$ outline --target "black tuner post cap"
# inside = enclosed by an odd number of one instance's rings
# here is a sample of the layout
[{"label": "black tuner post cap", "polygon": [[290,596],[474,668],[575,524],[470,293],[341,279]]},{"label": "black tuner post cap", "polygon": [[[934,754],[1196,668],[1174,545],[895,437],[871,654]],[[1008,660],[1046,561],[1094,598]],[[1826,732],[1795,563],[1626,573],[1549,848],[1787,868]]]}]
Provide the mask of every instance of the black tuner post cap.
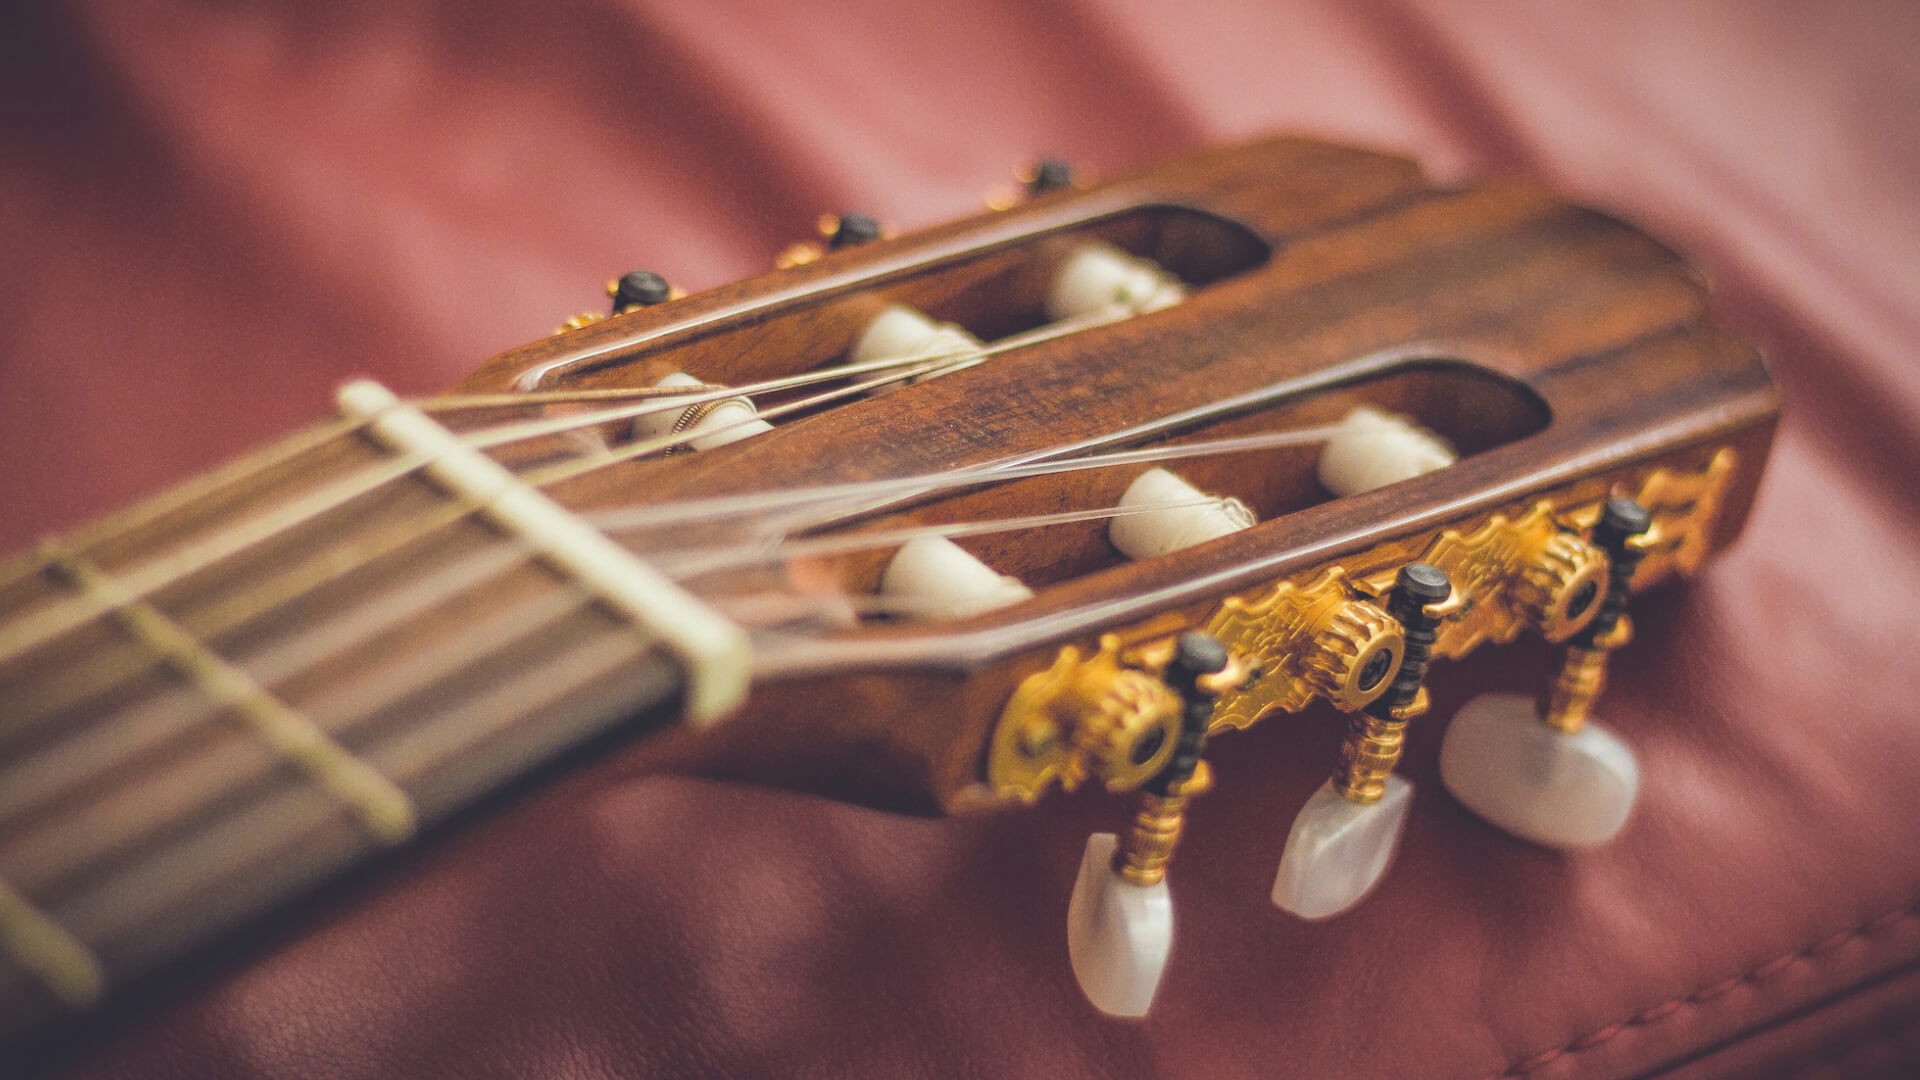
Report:
[{"label": "black tuner post cap", "polygon": [[1070,188],[1074,185],[1074,174],[1072,166],[1060,158],[1046,157],[1038,160],[1033,166],[1026,185],[1030,194],[1039,195]]},{"label": "black tuner post cap", "polygon": [[1202,756],[1207,731],[1213,716],[1215,695],[1200,685],[1201,678],[1226,669],[1230,659],[1226,646],[1215,637],[1198,631],[1181,634],[1164,676],[1167,683],[1182,700],[1182,727],[1174,754],[1160,773],[1142,785],[1142,790],[1164,798],[1177,790],[1192,777]]},{"label": "black tuner post cap", "polygon": [[1453,592],[1452,584],[1444,571],[1430,564],[1415,562],[1403,566],[1396,576],[1396,583],[1388,598],[1388,614],[1401,624],[1404,644],[1401,662],[1388,688],[1366,708],[1368,714],[1384,720],[1394,719],[1393,711],[1409,705],[1416,700],[1422,686],[1428,661],[1439,631],[1439,620],[1426,612],[1427,606],[1445,601]]},{"label": "black tuner post cap", "polygon": [[1634,500],[1615,496],[1606,501],[1593,533],[1593,543],[1610,553],[1624,547],[1626,539],[1646,533],[1652,525],[1651,513]]},{"label": "black tuner post cap", "polygon": [[839,215],[829,239],[829,249],[836,250],[872,242],[880,238],[881,230],[877,219],[862,213],[850,212]]},{"label": "black tuner post cap", "polygon": [[1184,672],[1196,677],[1218,673],[1227,667],[1229,660],[1228,648],[1217,638],[1202,632],[1186,632],[1178,638],[1172,663]]},{"label": "black tuner post cap", "polygon": [[1444,571],[1430,564],[1415,562],[1402,567],[1396,577],[1396,587],[1410,599],[1420,606],[1442,602],[1451,594],[1452,588],[1449,580]]},{"label": "black tuner post cap", "polygon": [[613,299],[613,310],[617,314],[635,307],[653,306],[671,299],[671,287],[664,277],[652,271],[636,270],[621,277],[616,284]]},{"label": "black tuner post cap", "polygon": [[1591,542],[1607,554],[1609,561],[1607,589],[1598,611],[1590,623],[1568,643],[1574,648],[1593,649],[1612,634],[1624,612],[1632,580],[1645,553],[1632,539],[1647,532],[1652,527],[1652,517],[1649,511],[1632,499],[1615,497],[1607,500],[1592,531]]}]

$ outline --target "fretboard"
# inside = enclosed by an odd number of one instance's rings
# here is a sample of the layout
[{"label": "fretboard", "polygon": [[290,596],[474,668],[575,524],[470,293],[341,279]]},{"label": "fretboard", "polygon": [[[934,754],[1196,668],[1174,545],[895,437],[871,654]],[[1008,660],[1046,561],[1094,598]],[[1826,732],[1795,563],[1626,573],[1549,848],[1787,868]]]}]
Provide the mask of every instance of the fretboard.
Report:
[{"label": "fretboard", "polygon": [[342,394],[347,421],[315,430],[31,553],[0,571],[0,1040],[100,1000],[113,985],[144,975],[372,855],[408,843],[421,828],[617,724],[649,725],[726,710],[744,689],[745,659],[739,632],[498,464],[379,388],[360,383]]}]

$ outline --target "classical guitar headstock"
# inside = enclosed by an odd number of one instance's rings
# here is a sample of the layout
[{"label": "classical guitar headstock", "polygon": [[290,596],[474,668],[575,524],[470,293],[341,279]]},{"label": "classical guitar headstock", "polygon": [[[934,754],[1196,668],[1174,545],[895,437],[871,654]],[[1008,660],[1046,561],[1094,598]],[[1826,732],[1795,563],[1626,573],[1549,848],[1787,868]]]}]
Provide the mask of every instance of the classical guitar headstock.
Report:
[{"label": "classical guitar headstock", "polygon": [[[1672,252],[1613,218],[1517,185],[1438,190],[1407,162],[1288,139],[1212,153],[1083,191],[1054,162],[1039,170],[1028,201],[1000,200],[992,214],[908,237],[884,238],[868,217],[822,220],[825,243],[789,250],[778,273],[626,315],[499,357],[470,388],[543,390],[668,384],[774,387],[759,418],[713,389],[637,425],[653,438],[715,431],[686,456],[607,473],[569,494],[582,505],[713,502],[744,494],[846,484],[817,514],[798,507],[775,531],[788,587],[863,601],[763,655],[762,677],[786,688],[749,708],[710,767],[807,783],[826,746],[866,774],[850,781],[952,810],[1028,801],[1091,781],[1142,795],[1132,830],[1104,847],[1096,838],[1083,869],[1072,931],[1076,971],[1103,1008],[1136,1014],[1151,998],[1166,935],[1161,869],[1179,832],[1180,805],[1206,778],[1191,772],[1193,673],[1179,674],[1180,636],[1197,631],[1220,643],[1245,677],[1205,693],[1208,729],[1224,734],[1325,702],[1354,716],[1340,762],[1294,825],[1272,900],[1306,919],[1349,909],[1380,878],[1404,819],[1410,787],[1392,774],[1428,661],[1534,633],[1565,646],[1557,674],[1544,675],[1541,701],[1476,701],[1456,720],[1441,760],[1448,785],[1465,804],[1517,836],[1577,848],[1609,839],[1625,823],[1638,778],[1631,752],[1602,726],[1585,722],[1609,652],[1628,640],[1628,591],[1695,571],[1741,524],[1763,464],[1776,393],[1753,350],[1717,329],[1700,279]],[[780,381],[842,371],[845,382]]]},{"label": "classical guitar headstock", "polygon": [[[145,649],[273,740],[318,739],[300,764],[372,844],[394,841],[563,747],[639,714],[693,718],[634,750],[635,762],[801,786],[914,810],[990,811],[1095,783],[1131,802],[1125,829],[1090,839],[1068,921],[1072,964],[1095,1005],[1122,1016],[1146,1011],[1172,935],[1166,870],[1192,800],[1240,731],[1327,705],[1351,717],[1341,753],[1290,834],[1271,899],[1300,918],[1326,918],[1354,906],[1384,873],[1413,794],[1394,769],[1437,662],[1533,633],[1564,646],[1538,702],[1483,699],[1454,719],[1440,764],[1453,794],[1499,828],[1554,848],[1604,843],[1625,823],[1638,779],[1631,751],[1589,716],[1609,651],[1627,643],[1629,593],[1694,571],[1742,527],[1770,442],[1778,398],[1754,350],[1712,323],[1702,282],[1674,253],[1620,221],[1520,185],[1435,189],[1404,159],[1283,138],[1210,153],[1086,188],[1055,162],[1035,170],[1027,193],[973,219],[898,237],[864,215],[837,215],[764,276],[683,297],[660,275],[635,271],[611,282],[612,311],[495,358],[448,397],[404,404],[367,383],[343,391],[341,424],[17,563],[3,599],[26,616],[0,625],[0,664],[36,659],[107,612]],[[468,675],[344,700],[325,674],[376,661],[374,640]],[[352,607],[384,590],[471,589],[511,571],[519,584],[409,622]],[[267,597],[366,623],[365,639],[293,625]],[[204,535],[209,491],[239,507],[251,541]],[[25,967],[53,979],[96,946],[75,932]],[[221,596],[182,598],[184,583],[224,570]],[[287,538],[326,521],[353,532],[342,542]],[[466,720],[426,721],[457,688]],[[341,508],[407,488],[378,514]],[[30,687],[53,717],[65,685]],[[7,821],[0,816],[0,880],[8,877]],[[23,919],[66,925],[26,900]]]}]

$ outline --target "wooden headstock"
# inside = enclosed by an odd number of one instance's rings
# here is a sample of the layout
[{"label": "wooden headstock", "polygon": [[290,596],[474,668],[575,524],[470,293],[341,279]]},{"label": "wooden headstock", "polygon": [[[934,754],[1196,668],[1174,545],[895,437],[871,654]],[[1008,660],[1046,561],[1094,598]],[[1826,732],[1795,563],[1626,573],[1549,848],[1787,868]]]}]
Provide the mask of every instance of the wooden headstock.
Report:
[{"label": "wooden headstock", "polygon": [[[1587,522],[1610,492],[1651,498],[1667,544],[1642,566],[1636,588],[1688,572],[1738,533],[1764,461],[1778,405],[1755,351],[1711,322],[1705,284],[1675,253],[1618,220],[1519,185],[1435,189],[1405,160],[1301,140],[1280,139],[1209,153],[1083,191],[1058,192],[979,218],[830,253],[809,263],[591,325],[496,357],[462,388],[470,391],[647,385],[673,370],[735,386],[832,365],[885,303],[904,303],[991,340],[1042,325],[1047,277],[1078,242],[1094,237],[1166,266],[1195,289],[1181,305],[1029,345],[899,393],[843,401],[729,447],[609,469],[556,490],[570,505],[587,508],[927,473],[1030,455],[1164,445],[1332,423],[1360,403],[1412,417],[1459,448],[1458,464],[1382,490],[1334,499],[1315,480],[1316,445],[1189,459],[1174,466],[1200,489],[1243,499],[1261,523],[1237,535],[1161,558],[1131,563],[1106,541],[1106,521],[964,538],[962,546],[1037,589],[1031,601],[958,622],[869,622],[815,643],[802,666],[765,674],[778,687],[697,752],[710,768],[951,809],[1004,801],[985,775],[991,731],[1019,680],[1051,665],[1064,645],[1096,653],[1099,637],[1205,627],[1224,602],[1343,570],[1358,594],[1380,593],[1397,565],[1545,504],[1554,522]],[[1062,473],[919,499],[863,522],[862,529],[995,518],[1116,502],[1139,468]],[[1528,629],[1505,605],[1497,565],[1463,584],[1473,612],[1441,641],[1443,657]],[[888,551],[834,560],[824,571],[850,592],[871,592]]]}]

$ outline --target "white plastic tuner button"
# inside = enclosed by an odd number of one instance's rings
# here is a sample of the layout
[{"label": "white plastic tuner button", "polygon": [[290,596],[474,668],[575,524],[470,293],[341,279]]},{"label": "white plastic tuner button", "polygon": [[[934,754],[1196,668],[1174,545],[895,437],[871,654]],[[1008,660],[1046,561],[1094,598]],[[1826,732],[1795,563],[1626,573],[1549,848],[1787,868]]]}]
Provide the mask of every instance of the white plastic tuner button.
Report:
[{"label": "white plastic tuner button", "polygon": [[948,357],[963,358],[984,348],[980,340],[959,326],[949,323],[937,323],[923,313],[902,305],[890,305],[870,321],[849,352],[848,360],[856,364],[921,356],[931,360]]},{"label": "white plastic tuner button", "polygon": [[1108,315],[1115,317],[1156,311],[1180,303],[1186,296],[1185,287],[1165,269],[1150,260],[1137,258],[1098,240],[1080,246],[1061,263],[1046,301],[1047,313],[1054,321]]},{"label": "white plastic tuner button", "polygon": [[1089,836],[1069,907],[1068,941],[1071,963],[1077,981],[1090,1002],[1106,1014],[1119,1017],[1142,1017],[1148,1012],[1164,972],[1172,941],[1173,918],[1170,894],[1165,879],[1147,887],[1126,881],[1112,866],[1118,842],[1116,834],[1102,833]]},{"label": "white plastic tuner button", "polygon": [[1457,460],[1454,451],[1442,438],[1401,418],[1364,405],[1350,411],[1327,442],[1318,463],[1318,477],[1322,486],[1334,495],[1345,496],[1368,491],[1449,466]]},{"label": "white plastic tuner button", "polygon": [[1514,694],[1485,695],[1468,702],[1455,715],[1443,741],[1440,762],[1442,781],[1455,798],[1483,819],[1514,836],[1554,849],[1579,849],[1605,844],[1620,832],[1631,814],[1638,788],[1638,767],[1632,750],[1610,731],[1590,720],[1572,735],[1557,731],[1538,720],[1534,698]]},{"label": "white plastic tuner button", "polygon": [[1033,592],[1015,577],[1000,574],[946,538],[938,536],[920,536],[903,545],[889,563],[881,578],[880,593],[911,605],[913,613],[938,618],[958,618],[1002,607],[1030,598]]},{"label": "white plastic tuner button", "polygon": [[1165,468],[1152,468],[1141,474],[1126,490],[1119,503],[1121,509],[1137,511],[1114,517],[1109,524],[1109,536],[1116,549],[1135,560],[1168,554],[1251,527],[1255,520],[1252,512],[1239,500],[1209,496]]},{"label": "white plastic tuner button", "polygon": [[1276,906],[1303,919],[1316,920],[1335,916],[1357,905],[1383,877],[1395,854],[1412,802],[1413,784],[1397,776],[1387,777],[1383,797],[1373,804],[1356,803],[1336,791],[1331,780],[1323,783],[1297,815],[1288,837],[1270,898]]}]

